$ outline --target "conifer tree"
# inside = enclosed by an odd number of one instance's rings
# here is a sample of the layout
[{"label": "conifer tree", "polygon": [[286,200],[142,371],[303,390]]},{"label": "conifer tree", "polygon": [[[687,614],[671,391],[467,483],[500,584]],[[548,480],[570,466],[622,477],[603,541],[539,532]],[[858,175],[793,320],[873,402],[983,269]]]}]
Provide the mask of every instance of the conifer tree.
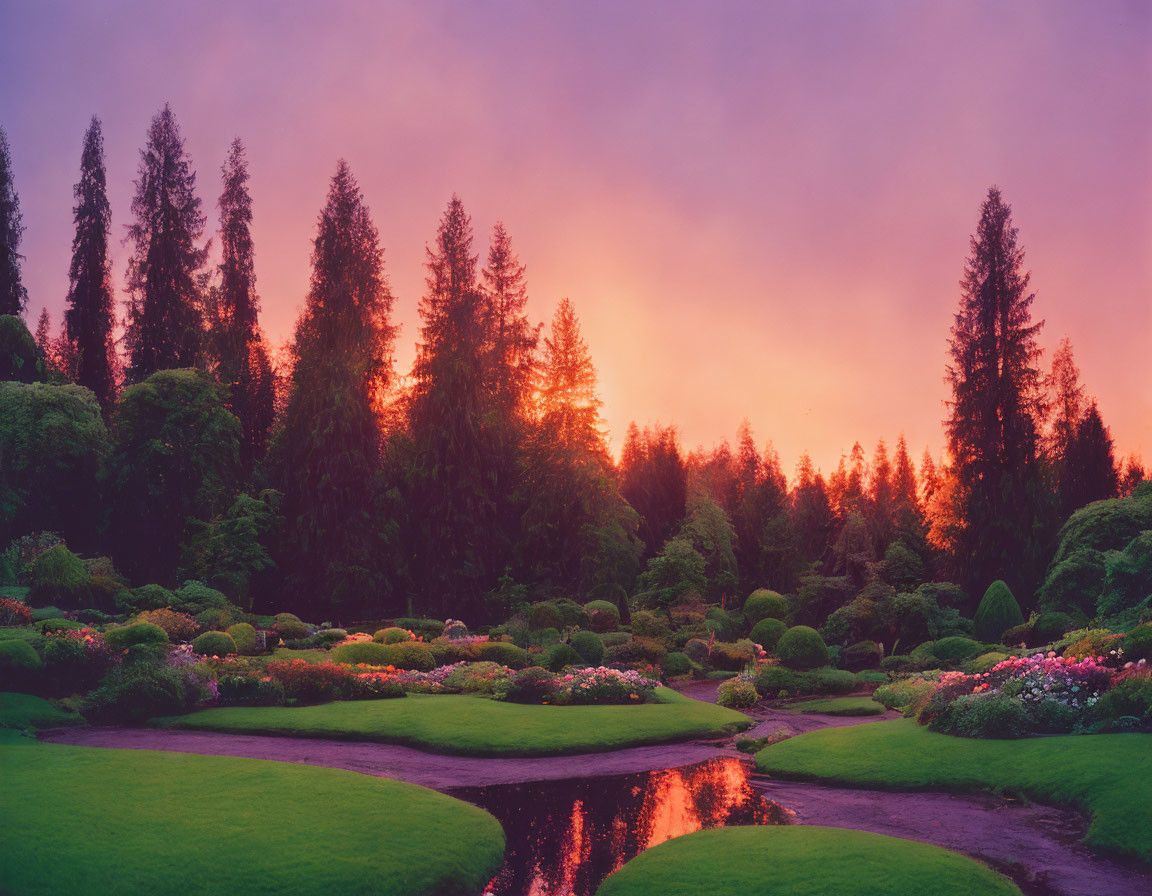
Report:
[{"label": "conifer tree", "polygon": [[197,277],[207,258],[207,247],[198,245],[206,223],[195,189],[196,176],[177,122],[167,103],[153,119],[141,157],[132,209],[134,218],[127,235],[134,248],[128,263],[129,298],[126,333],[129,382],[139,382],[157,370],[193,366],[201,351],[202,325]]},{"label": "conifer tree", "polygon": [[114,317],[110,259],[108,248],[111,218],[107,195],[102,128],[99,118],[93,116],[85,136],[81,159],[80,179],[75,186],[74,223],[75,227],[63,332],[71,360],[72,374],[78,384],[91,390],[96,396],[105,415],[109,414],[116,397],[116,359],[113,339]]},{"label": "conifer tree", "polygon": [[1075,434],[1066,454],[1060,492],[1062,508],[1066,515],[1094,501],[1116,497],[1119,492],[1119,475],[1114,455],[1113,441],[1108,428],[1104,425],[1096,402],[1092,400],[1078,423]]},{"label": "conifer tree", "polygon": [[527,291],[525,276],[526,269],[512,248],[511,239],[502,222],[497,222],[493,229],[487,262],[482,272],[485,299],[491,373],[489,383],[498,415],[506,418],[523,414],[530,398],[536,349],[541,328],[531,326],[526,315]]},{"label": "conifer tree", "polygon": [[15,188],[9,144],[4,130],[0,127],[0,315],[22,316],[27,303],[27,292],[22,281],[19,248],[25,228],[22,222],[18,195]]}]

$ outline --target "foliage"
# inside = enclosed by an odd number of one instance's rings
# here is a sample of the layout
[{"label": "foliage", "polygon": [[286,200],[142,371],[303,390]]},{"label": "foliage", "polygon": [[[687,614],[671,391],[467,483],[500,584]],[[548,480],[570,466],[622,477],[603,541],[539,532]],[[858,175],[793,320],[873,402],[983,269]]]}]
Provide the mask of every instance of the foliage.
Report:
[{"label": "foliage", "polygon": [[885,707],[870,697],[838,697],[824,699],[808,700],[792,705],[790,709],[797,710],[803,713],[815,713],[840,717],[860,717],[884,714]]},{"label": "foliage", "polygon": [[122,651],[134,645],[167,645],[169,641],[168,635],[162,627],[148,622],[137,622],[107,629],[103,634],[105,640],[113,651]]},{"label": "foliage", "polygon": [[582,662],[581,657],[571,645],[562,643],[550,646],[543,653],[541,657],[541,666],[553,672],[559,672],[567,667],[577,665]]},{"label": "foliage", "polygon": [[646,592],[652,593],[660,605],[667,606],[688,595],[705,593],[707,587],[706,560],[687,539],[678,537],[669,540],[660,552],[649,560],[647,571],[640,577],[640,587]]},{"label": "foliage", "polygon": [[286,698],[283,684],[270,676],[263,676],[236,674],[223,674],[216,679],[217,703],[222,706],[281,706]]},{"label": "foliage", "polygon": [[0,640],[0,688],[7,690],[22,690],[32,682],[43,666],[41,658],[29,643],[21,639]]},{"label": "foliage", "polygon": [[285,642],[306,638],[311,632],[311,628],[292,614],[277,614],[274,629]]},{"label": "foliage", "polygon": [[1131,661],[1147,660],[1152,664],[1152,622],[1137,627],[1127,633],[1124,643],[1125,657]]},{"label": "foliage", "polygon": [[0,598],[0,627],[9,627],[25,625],[31,621],[32,610],[22,601],[14,598]]},{"label": "foliage", "polygon": [[593,632],[606,632],[614,630],[619,626],[620,620],[619,610],[615,604],[602,600],[594,600],[584,604],[584,609],[588,614],[589,624]]},{"label": "foliage", "polygon": [[230,626],[227,630],[227,634],[232,638],[236,645],[236,653],[243,655],[251,655],[256,652],[257,644],[256,630],[250,624],[241,622]]},{"label": "foliage", "polygon": [[797,673],[780,666],[766,666],[759,671],[754,680],[755,688],[761,695],[771,698],[777,697],[783,692],[790,694],[796,693],[800,687],[801,679]]},{"label": "foliage", "polygon": [[376,666],[392,665],[396,654],[388,646],[370,641],[366,642],[360,641],[347,643],[339,645],[331,651],[332,662],[354,665],[361,664]]},{"label": "foliage", "polygon": [[717,703],[722,706],[739,709],[752,707],[759,701],[759,695],[751,677],[739,675],[720,683],[717,692]]},{"label": "foliage", "polygon": [[475,647],[475,652],[478,659],[486,661],[492,661],[514,669],[520,669],[527,665],[528,655],[524,649],[512,643],[496,641],[479,642]]},{"label": "foliage", "polygon": [[875,690],[872,698],[889,709],[902,711],[906,715],[912,715],[912,708],[922,704],[936,686],[939,673],[927,675],[912,675],[899,678],[886,685],[882,685]]},{"label": "foliage", "polygon": [[786,624],[778,618],[768,617],[757,622],[752,628],[749,639],[754,642],[761,645],[765,650],[771,652],[775,650],[780,638],[787,629]]},{"label": "foliage", "polygon": [[825,643],[818,632],[808,626],[794,626],[781,635],[776,646],[776,651],[784,665],[792,669],[804,670],[826,665],[828,661],[828,653]]},{"label": "foliage", "polygon": [[595,632],[579,631],[571,636],[569,642],[574,651],[578,654],[581,662],[591,666],[600,666],[604,658],[605,648],[602,640]]},{"label": "foliage", "polygon": [[203,694],[182,671],[165,665],[144,661],[115,666],[96,689],[87,695],[81,706],[81,713],[91,722],[97,724],[129,724],[142,722],[154,716],[184,712],[193,707]]},{"label": "foliage", "polygon": [[[354,675],[346,666],[333,662],[311,663],[301,659],[269,662],[265,673],[282,684],[286,698],[302,703],[315,703],[341,699],[349,693]],[[381,647],[369,642],[358,646]]]},{"label": "foliage", "polygon": [[[186,614],[196,616],[208,610],[222,610],[235,609],[223,593],[198,581],[191,580],[184,583],[182,587],[174,593],[171,607]],[[160,586],[149,586],[155,588]]]},{"label": "foliage", "polygon": [[164,608],[142,612],[139,616],[139,621],[153,624],[158,626],[164,630],[171,642],[180,642],[187,641],[195,637],[200,630],[200,626],[195,619],[185,614]]},{"label": "foliage", "polygon": [[666,676],[672,677],[686,675],[692,671],[692,662],[683,652],[670,652],[665,657],[662,664],[663,671]]},{"label": "foliage", "polygon": [[783,621],[787,619],[789,611],[789,605],[787,599],[776,592],[766,589],[758,589],[750,594],[744,603],[744,613],[745,621],[753,625],[765,619],[772,618]]},{"label": "foliage", "polygon": [[0,382],[34,383],[44,379],[43,362],[33,336],[21,317],[11,313],[0,313]]},{"label": "foliage", "polygon": [[130,592],[120,592],[116,598],[116,605],[119,610],[126,612],[140,612],[171,607],[176,601],[175,594],[162,586],[154,584],[140,586]]},{"label": "foliage", "polygon": [[217,656],[221,657],[238,653],[237,645],[231,636],[223,632],[213,631],[207,631],[195,638],[192,643],[193,649],[197,654],[208,656]]},{"label": "foliage", "polygon": [[375,642],[387,645],[413,640],[414,637],[412,632],[403,628],[393,626],[378,630],[372,635]]},{"label": "foliage", "polygon": [[1005,582],[997,579],[988,587],[975,614],[976,636],[982,640],[996,644],[1007,629],[1023,623],[1024,619],[1019,605]]},{"label": "foliage", "polygon": [[181,550],[181,577],[200,580],[229,595],[244,606],[251,607],[255,587],[261,578],[276,568],[269,551],[269,545],[277,542],[283,523],[280,512],[281,494],[267,488],[254,497],[244,494],[237,495],[227,510],[209,522],[198,519],[188,521]]}]

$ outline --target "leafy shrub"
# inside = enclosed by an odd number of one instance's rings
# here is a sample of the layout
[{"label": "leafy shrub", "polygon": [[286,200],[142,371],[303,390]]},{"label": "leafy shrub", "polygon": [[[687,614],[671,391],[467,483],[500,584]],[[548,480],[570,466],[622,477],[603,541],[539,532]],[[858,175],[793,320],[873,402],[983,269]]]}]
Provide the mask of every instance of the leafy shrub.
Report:
[{"label": "leafy shrub", "polygon": [[1147,660],[1152,663],[1152,622],[1135,628],[1128,633],[1124,642],[1125,658],[1131,661]]},{"label": "leafy shrub", "polygon": [[892,655],[882,659],[880,665],[881,670],[887,672],[899,672],[914,671],[923,665],[909,655]]},{"label": "leafy shrub", "polygon": [[31,682],[44,665],[41,658],[30,644],[21,639],[0,641],[0,690],[19,690]]},{"label": "leafy shrub", "polygon": [[880,646],[875,641],[860,641],[845,648],[840,652],[839,663],[843,668],[856,671],[868,668],[878,668],[882,658]]},{"label": "leafy shrub", "polygon": [[749,640],[745,639],[731,643],[717,641],[713,643],[707,661],[713,668],[731,671],[738,671],[755,660],[756,656],[754,643]]},{"label": "leafy shrub", "polygon": [[774,591],[766,589],[757,589],[750,594],[744,603],[744,615],[746,622],[753,625],[767,618],[772,618],[783,621],[787,619],[789,608],[788,602],[785,597]]},{"label": "leafy shrub", "polygon": [[441,636],[444,631],[444,623],[438,620],[426,618],[401,617],[395,620],[394,626],[407,629],[427,640]]},{"label": "leafy shrub", "polygon": [[0,381],[12,381],[28,384],[44,379],[43,363],[39,350],[31,333],[19,315],[0,315]]},{"label": "leafy shrub", "polygon": [[193,707],[202,693],[184,672],[161,664],[150,662],[133,662],[114,667],[98,688],[91,692],[81,705],[81,712],[89,721],[98,724],[127,724],[138,723],[155,716],[179,714]]},{"label": "leafy shrub", "polygon": [[274,706],[283,705],[285,698],[285,689],[282,682],[269,676],[244,675],[220,675],[217,681],[217,698],[220,705]]},{"label": "leafy shrub", "polygon": [[1019,604],[1004,581],[998,579],[989,586],[975,614],[975,629],[977,638],[990,643],[999,643],[1001,637],[1007,629],[1022,624],[1024,620]]},{"label": "leafy shrub", "polygon": [[766,617],[755,623],[749,636],[750,640],[761,645],[765,650],[770,652],[774,651],[781,636],[787,629],[786,623],[775,617]]},{"label": "leafy shrub", "polygon": [[353,665],[364,664],[374,666],[396,665],[394,661],[396,655],[393,648],[401,645],[395,645],[391,647],[371,641],[365,642],[353,642],[339,645],[331,651],[331,658],[334,663]]},{"label": "leafy shrub", "polygon": [[612,665],[638,665],[648,661],[641,639],[631,638],[625,642],[606,648],[603,662]]},{"label": "leafy shrub", "polygon": [[568,666],[578,665],[582,660],[570,644],[556,644],[546,649],[542,655],[542,666],[552,672],[559,672]]},{"label": "leafy shrub", "polygon": [[858,683],[855,675],[845,670],[828,667],[823,667],[799,673],[800,689],[803,693],[819,695],[830,694],[843,694],[850,693],[858,688]]},{"label": "leafy shrub", "polygon": [[[344,666],[334,663],[312,663],[302,659],[268,662],[266,673],[283,684],[286,698],[301,703],[314,703],[335,700],[347,695],[353,686],[354,674]],[[384,647],[367,642],[370,646]]]},{"label": "leafy shrub", "polygon": [[88,627],[83,623],[75,620],[64,618],[54,618],[43,621],[39,625],[39,629],[42,634],[65,630],[78,630]]},{"label": "leafy shrub", "polygon": [[26,625],[31,621],[32,611],[23,601],[12,598],[2,598],[0,602],[0,627],[12,627]]},{"label": "leafy shrub", "polygon": [[494,641],[475,644],[475,651],[479,660],[490,661],[514,669],[521,669],[527,664],[528,658],[527,651],[510,642]]},{"label": "leafy shrub", "polygon": [[944,663],[953,664],[958,663],[978,655],[984,650],[984,645],[974,640],[958,636],[951,636],[934,642],[931,651],[932,655]]},{"label": "leafy shrub", "polygon": [[348,633],[345,629],[339,628],[333,628],[329,629],[323,629],[316,633],[316,637],[321,645],[327,647],[338,643],[344,640],[348,637]]},{"label": "leafy shrub", "polygon": [[979,693],[959,696],[952,700],[947,709],[933,720],[928,726],[933,730],[965,737],[1012,739],[1022,737],[1027,732],[1029,723],[1028,714],[1020,701],[999,693]]},{"label": "leafy shrub", "polygon": [[1075,628],[1075,623],[1071,616],[1062,612],[1045,612],[1038,616],[1033,627],[1038,642],[1042,644],[1058,640],[1063,637],[1065,633]]},{"label": "leafy shrub", "polygon": [[600,666],[604,660],[605,649],[602,641],[596,633],[588,631],[578,631],[573,634],[570,639],[571,646],[579,656],[582,662],[592,666]]},{"label": "leafy shrub", "polygon": [[606,648],[616,647],[631,641],[632,636],[625,632],[610,632],[602,635],[601,640]]},{"label": "leafy shrub", "polygon": [[[424,644],[417,642],[403,642],[385,647],[387,658],[385,665],[392,665],[399,669],[429,672],[436,667],[437,662],[431,650]],[[380,647],[384,645],[374,645]]]},{"label": "leafy shrub", "polygon": [[1092,629],[1080,633],[1080,637],[1075,641],[1067,646],[1064,652],[1064,656],[1074,659],[1083,659],[1089,657],[1108,656],[1118,649],[1122,647],[1125,640],[1124,636],[1112,632],[1106,629]]},{"label": "leafy shrub", "polygon": [[743,620],[739,617],[726,611],[719,607],[710,607],[706,615],[705,625],[708,629],[716,634],[717,640],[728,641],[732,640],[738,636],[743,626]]},{"label": "leafy shrub", "polygon": [[200,630],[199,624],[190,616],[164,608],[148,611],[139,615],[139,621],[150,623],[158,626],[164,630],[171,642],[183,642],[195,637]]},{"label": "leafy shrub", "polygon": [[292,614],[278,614],[275,618],[273,629],[284,642],[304,639],[311,634],[311,627]]},{"label": "leafy shrub", "polygon": [[827,665],[828,661],[828,653],[826,645],[818,632],[808,626],[794,626],[786,631],[777,642],[776,651],[784,665],[793,669],[809,669]]},{"label": "leafy shrub", "polygon": [[1008,655],[1000,652],[987,652],[964,664],[964,671],[973,674],[981,674],[989,671],[1001,662],[1008,659]]},{"label": "leafy shrub", "polygon": [[61,543],[50,548],[37,556],[30,565],[28,575],[31,586],[30,599],[36,604],[53,604],[65,606],[77,606],[84,602],[90,577],[87,568],[82,559],[70,551]]},{"label": "leafy shrub", "polygon": [[666,655],[662,665],[665,675],[670,677],[686,675],[692,671],[692,662],[683,652],[671,652]]},{"label": "leafy shrub", "polygon": [[528,610],[528,621],[530,629],[536,631],[544,629],[554,629],[558,631],[563,625],[559,612],[553,602],[542,602],[531,605]]},{"label": "leafy shrub", "polygon": [[413,634],[409,630],[394,626],[378,630],[373,636],[373,640],[378,643],[386,644],[393,644],[413,640]]},{"label": "leafy shrub", "polygon": [[529,646],[544,648],[559,643],[561,638],[559,630],[553,627],[529,631],[527,639]]},{"label": "leafy shrub", "polygon": [[257,639],[256,632],[253,626],[247,623],[241,622],[228,627],[227,632],[236,644],[237,652],[242,655],[253,655],[257,648]]},{"label": "leafy shrub", "polygon": [[620,614],[616,605],[604,600],[593,600],[583,606],[588,615],[590,628],[594,632],[608,632],[618,628],[620,621]]},{"label": "leafy shrub", "polygon": [[759,701],[759,694],[751,678],[744,676],[737,676],[719,684],[717,695],[717,702],[722,706],[733,708],[748,708],[753,706]]},{"label": "leafy shrub", "polygon": [[195,638],[192,643],[195,653],[206,656],[217,656],[222,657],[237,653],[237,647],[232,637],[224,632],[208,631]]},{"label": "leafy shrub", "polygon": [[500,663],[483,661],[472,663],[465,663],[457,666],[445,677],[444,684],[447,688],[468,693],[493,694],[498,691],[504,693],[507,689],[507,684],[511,678],[509,670]]},{"label": "leafy shrub", "polygon": [[117,652],[125,650],[131,646],[139,644],[166,645],[170,642],[167,633],[159,626],[149,622],[137,622],[122,626],[108,629],[104,634],[104,638],[110,648]]},{"label": "leafy shrub", "polygon": [[634,671],[624,671],[600,667],[576,670],[556,679],[552,701],[558,705],[625,705],[637,702],[645,702],[651,698],[654,688],[653,682]]},{"label": "leafy shrub", "polygon": [[703,639],[692,639],[685,643],[683,651],[689,658],[693,662],[699,665],[710,665],[709,651],[710,647],[709,642]]},{"label": "leafy shrub", "polygon": [[[632,614],[631,623],[632,634],[656,640],[669,644],[673,633],[667,618],[663,614],[652,611],[638,611]],[[617,633],[609,633],[614,636]]]},{"label": "leafy shrub", "polygon": [[538,666],[532,666],[518,672],[511,681],[505,694],[505,699],[511,702],[534,704],[538,704],[547,700],[554,691],[556,675],[543,668]]},{"label": "leafy shrub", "polygon": [[794,672],[781,666],[767,666],[759,671],[755,677],[754,684],[758,693],[770,698],[776,697],[782,692],[789,694],[796,694],[800,688],[800,677]]},{"label": "leafy shrub", "polygon": [[873,694],[873,699],[890,709],[902,711],[906,716],[913,714],[913,708],[926,699],[936,686],[937,680],[935,676],[924,676],[916,675],[899,679],[877,688]]},{"label": "leafy shrub", "polygon": [[175,594],[162,586],[155,584],[148,584],[129,591],[120,592],[115,599],[116,606],[123,612],[137,613],[145,611],[170,607],[177,602]]},{"label": "leafy shrub", "polygon": [[175,592],[174,597],[173,608],[190,615],[195,616],[209,609],[224,610],[234,608],[223,592],[211,588],[198,581],[191,580],[184,583],[180,589]]},{"label": "leafy shrub", "polygon": [[1093,708],[1094,717],[1105,727],[1112,727],[1123,719],[1135,719],[1139,723],[1152,724],[1152,674],[1145,674],[1125,678],[1100,697]]},{"label": "leafy shrub", "polygon": [[194,616],[197,623],[202,629],[213,629],[223,631],[233,624],[241,619],[242,614],[235,608],[220,609],[216,608],[210,608]]}]

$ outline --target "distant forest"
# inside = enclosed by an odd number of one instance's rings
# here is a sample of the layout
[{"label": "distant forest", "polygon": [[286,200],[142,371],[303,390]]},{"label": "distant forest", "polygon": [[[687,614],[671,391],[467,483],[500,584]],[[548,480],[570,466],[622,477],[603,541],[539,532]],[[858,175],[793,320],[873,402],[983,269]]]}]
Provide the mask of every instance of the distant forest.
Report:
[{"label": "distant forest", "polygon": [[21,213],[7,140],[0,130],[0,544],[0,582],[19,576],[20,558],[61,539],[78,554],[106,558],[91,586],[202,581],[249,610],[288,610],[337,621],[420,614],[491,623],[546,597],[607,598],[622,608],[672,603],[694,595],[722,604],[762,587],[816,601],[832,588],[831,608],[877,579],[902,592],[930,583],[956,583],[975,602],[993,580],[1002,579],[1029,609],[1069,514],[1092,501],[1129,495],[1146,476],[1139,458],[1116,458],[1111,434],[1080,378],[1068,339],[1046,361],[1039,347],[1028,273],[1009,205],[994,186],[980,204],[951,327],[945,456],[913,458],[902,434],[867,451],[858,443],[827,478],[803,455],[792,477],[744,422],[735,445],[686,451],[673,426],[630,426],[617,463],[608,452],[593,361],[572,301],[561,299],[547,329],[527,319],[528,275],[503,224],[493,225],[483,257],[463,203],[453,195],[428,246],[417,358],[406,378],[394,371],[393,303],[376,226],[349,165],[338,162],[316,224],[307,300],[287,349],[273,352],[261,330],[248,160],[239,139],[229,148],[216,202],[219,264],[209,265],[208,219],[191,159],[173,113],[167,105],[153,117],[140,159],[127,234],[126,302],[118,304],[111,275],[112,222],[100,121],[94,117],[83,141],[74,208],[75,231],[64,318],[56,332],[45,310],[33,331],[22,320],[29,300],[21,278]]}]

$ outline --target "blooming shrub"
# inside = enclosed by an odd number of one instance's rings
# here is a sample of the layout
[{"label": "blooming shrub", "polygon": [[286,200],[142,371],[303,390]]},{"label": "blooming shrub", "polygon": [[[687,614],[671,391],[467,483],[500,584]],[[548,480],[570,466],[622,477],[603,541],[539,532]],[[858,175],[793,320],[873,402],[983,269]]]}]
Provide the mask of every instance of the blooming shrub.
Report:
[{"label": "blooming shrub", "polygon": [[451,619],[447,619],[444,624],[442,636],[450,640],[456,640],[469,637],[469,631],[466,625],[462,621]]},{"label": "blooming shrub", "polygon": [[300,659],[268,662],[265,673],[282,683],[286,698],[301,703],[317,703],[339,699],[349,693],[355,673],[345,666],[329,662],[316,664]]},{"label": "blooming shrub", "polygon": [[481,662],[458,664],[443,681],[446,688],[468,693],[492,694],[504,687],[514,674],[513,670],[496,662],[485,661]]},{"label": "blooming shrub", "polygon": [[595,667],[575,670],[556,679],[551,702],[558,705],[580,705],[593,704],[604,705],[638,703],[650,700],[654,691],[655,683],[636,671],[614,669],[606,667]]},{"label": "blooming shrub", "polygon": [[10,627],[28,625],[31,620],[31,609],[22,601],[12,598],[0,599],[0,627]]},{"label": "blooming shrub", "polygon": [[1082,659],[1090,657],[1100,657],[1102,662],[1106,662],[1110,665],[1116,666],[1121,664],[1123,656],[1123,650],[1124,636],[1104,629],[1093,629],[1082,632],[1080,638],[1068,645],[1064,651],[1064,656],[1076,659]]},{"label": "blooming shrub", "polygon": [[753,706],[759,701],[759,695],[751,677],[744,675],[738,675],[737,677],[721,682],[718,688],[717,702],[722,706],[733,708],[748,708]]},{"label": "blooming shrub", "polygon": [[45,633],[44,659],[48,676],[57,691],[69,693],[86,690],[94,686],[117,660],[117,654],[112,651],[107,642],[95,629],[83,627],[78,629],[70,628],[57,629]]},{"label": "blooming shrub", "polygon": [[169,640],[176,642],[187,641],[195,637],[200,630],[200,626],[193,617],[165,608],[142,612],[139,616],[139,621],[151,623],[160,627],[167,633]]},{"label": "blooming shrub", "polygon": [[217,688],[217,700],[220,705],[276,706],[285,703],[285,688],[281,681],[270,676],[232,674],[219,676],[216,682]]},{"label": "blooming shrub", "polygon": [[540,704],[549,699],[555,687],[556,675],[539,666],[532,666],[520,671],[510,680],[503,693],[498,692],[497,696],[510,702],[530,704]]}]

